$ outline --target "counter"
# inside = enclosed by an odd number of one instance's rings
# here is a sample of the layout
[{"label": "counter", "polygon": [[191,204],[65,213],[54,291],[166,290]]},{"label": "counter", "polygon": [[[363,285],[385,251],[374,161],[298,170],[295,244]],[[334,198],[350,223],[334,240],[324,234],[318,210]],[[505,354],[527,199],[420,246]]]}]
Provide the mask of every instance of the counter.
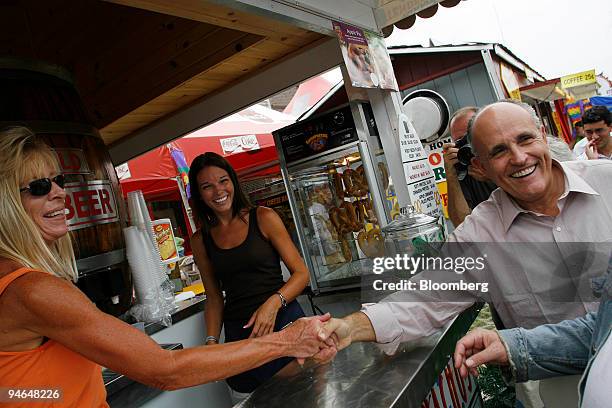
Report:
[{"label": "counter", "polygon": [[[334,361],[329,364],[313,368],[302,368],[295,362],[291,363],[242,402],[235,406],[240,408],[281,407],[349,407],[386,408],[397,407],[420,408],[449,361],[457,340],[464,335],[476,317],[481,307],[478,303],[457,317],[438,335],[430,338],[418,345],[407,343],[401,346],[394,356],[386,356],[374,343],[356,343],[338,353]],[[479,398],[479,394],[472,391],[473,398]],[[473,406],[469,400],[465,406]]]},{"label": "counter", "polygon": [[[153,408],[204,406],[208,408],[226,408],[231,407],[231,401],[224,381],[220,381],[175,391],[163,391],[146,386],[130,379],[107,371],[102,373],[107,390],[107,401],[112,408],[136,407]],[[206,331],[203,315],[205,295],[201,295],[178,303],[178,308],[172,315],[173,324],[169,327],[153,323],[147,323],[144,327],[144,331],[156,342],[163,345],[168,344],[167,347],[176,348],[180,344],[185,348],[198,346],[203,344]]]},{"label": "counter", "polygon": [[[189,299],[182,301],[178,303],[178,309],[172,313],[172,323],[173,325],[198,313],[203,312],[204,308],[204,302],[206,298],[206,294],[201,294]],[[168,328],[165,326],[158,323],[145,323],[145,333],[151,336],[151,335]]]}]

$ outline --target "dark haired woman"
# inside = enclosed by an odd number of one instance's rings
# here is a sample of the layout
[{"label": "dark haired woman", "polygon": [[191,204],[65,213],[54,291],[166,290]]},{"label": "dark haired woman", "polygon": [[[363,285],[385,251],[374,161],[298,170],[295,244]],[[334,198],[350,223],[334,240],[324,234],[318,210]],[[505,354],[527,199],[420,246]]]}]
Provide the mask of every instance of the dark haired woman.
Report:
[{"label": "dark haired woman", "polygon": [[[308,271],[280,218],[273,209],[262,207],[252,207],[240,185],[235,171],[223,157],[209,152],[196,157],[191,165],[189,173],[193,210],[201,228],[193,235],[191,243],[195,261],[202,275],[207,297],[205,316],[207,335],[206,344],[217,344],[222,326],[225,326],[225,341],[230,342],[270,334],[305,315],[295,298],[304,290],[309,281]],[[229,387],[240,393],[250,393],[261,383],[273,375],[292,359],[284,358],[228,379]],[[281,258],[291,273],[291,277],[287,282],[283,281],[280,265]],[[225,291],[226,299],[224,304],[221,290]]]}]

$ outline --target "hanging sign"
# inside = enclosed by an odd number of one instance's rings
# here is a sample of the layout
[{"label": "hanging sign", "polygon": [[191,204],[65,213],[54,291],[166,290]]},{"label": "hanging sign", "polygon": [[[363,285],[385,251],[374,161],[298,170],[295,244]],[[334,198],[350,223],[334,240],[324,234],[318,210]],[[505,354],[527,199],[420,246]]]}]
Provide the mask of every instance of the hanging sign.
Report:
[{"label": "hanging sign", "polygon": [[585,71],[561,77],[560,79],[562,88],[566,89],[575,87],[585,85],[596,83],[596,76],[594,68],[593,70]]},{"label": "hanging sign", "polygon": [[225,138],[220,140],[221,146],[224,154],[232,154],[239,153],[245,151],[251,151],[258,150],[260,147],[258,143],[257,136],[253,134],[249,135]]},{"label": "hanging sign", "polygon": [[398,91],[398,87],[389,55],[383,38],[376,33],[365,31],[359,28],[342,23],[334,21],[333,26],[339,40],[342,54],[348,74],[354,87],[367,88],[377,88],[388,89]]}]

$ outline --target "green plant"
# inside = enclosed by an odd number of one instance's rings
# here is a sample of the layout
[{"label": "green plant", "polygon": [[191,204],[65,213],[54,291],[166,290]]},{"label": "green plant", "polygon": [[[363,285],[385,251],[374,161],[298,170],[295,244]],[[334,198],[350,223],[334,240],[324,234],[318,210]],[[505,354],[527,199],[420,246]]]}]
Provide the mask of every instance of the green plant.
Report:
[{"label": "green plant", "polygon": [[477,381],[480,387],[484,404],[484,408],[510,408],[515,406],[515,389],[513,386],[507,385],[503,379],[500,368],[496,366],[482,366],[478,368],[479,374]]}]

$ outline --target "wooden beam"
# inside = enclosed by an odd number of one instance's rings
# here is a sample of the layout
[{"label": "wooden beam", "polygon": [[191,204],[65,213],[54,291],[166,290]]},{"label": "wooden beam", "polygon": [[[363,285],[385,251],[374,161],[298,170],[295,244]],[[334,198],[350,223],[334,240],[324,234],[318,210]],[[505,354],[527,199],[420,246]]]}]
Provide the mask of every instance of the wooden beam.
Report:
[{"label": "wooden beam", "polygon": [[234,9],[208,1],[198,0],[105,0],[114,3],[194,20],[218,26],[264,36],[274,40],[292,45],[299,45],[300,38],[308,35],[309,31],[300,28],[277,20]]},{"label": "wooden beam", "polygon": [[278,92],[341,64],[342,58],[336,38],[324,38],[312,46],[303,49],[264,69],[258,71],[247,78],[237,81],[230,86],[212,95],[205,97],[188,107],[124,138],[110,145],[109,150],[114,164],[119,164],[181,136],[249,106]]}]

